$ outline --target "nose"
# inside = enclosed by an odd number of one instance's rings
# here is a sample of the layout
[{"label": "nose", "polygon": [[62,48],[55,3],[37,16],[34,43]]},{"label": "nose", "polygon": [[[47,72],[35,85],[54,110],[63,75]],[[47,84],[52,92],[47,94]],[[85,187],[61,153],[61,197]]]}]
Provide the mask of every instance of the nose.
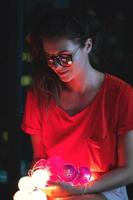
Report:
[{"label": "nose", "polygon": [[54,67],[56,68],[60,66],[61,66],[60,60],[58,58],[54,57]]},{"label": "nose", "polygon": [[54,62],[53,68],[54,67],[56,69],[60,67],[62,67],[58,62]]}]

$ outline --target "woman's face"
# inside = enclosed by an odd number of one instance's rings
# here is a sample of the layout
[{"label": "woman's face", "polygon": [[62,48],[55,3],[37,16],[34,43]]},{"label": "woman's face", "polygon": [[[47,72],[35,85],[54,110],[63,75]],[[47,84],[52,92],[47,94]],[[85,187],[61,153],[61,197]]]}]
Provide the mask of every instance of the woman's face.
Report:
[{"label": "woman's face", "polygon": [[59,39],[44,39],[43,42],[43,47],[44,53],[46,57],[47,62],[49,66],[58,76],[63,82],[68,82],[74,79],[75,79],[83,73],[86,67],[88,67],[88,53],[86,47],[82,48],[78,43],[74,43],[73,41],[63,38]]}]

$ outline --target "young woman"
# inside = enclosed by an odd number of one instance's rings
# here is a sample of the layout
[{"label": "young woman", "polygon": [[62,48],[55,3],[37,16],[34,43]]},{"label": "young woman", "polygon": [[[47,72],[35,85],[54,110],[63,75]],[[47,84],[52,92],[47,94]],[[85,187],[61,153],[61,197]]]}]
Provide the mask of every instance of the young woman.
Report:
[{"label": "young woman", "polygon": [[51,184],[45,191],[50,200],[82,200],[80,199],[89,200],[127,200],[126,185],[133,182],[133,95],[133,90],[129,84],[118,78],[107,73],[103,73],[94,69],[90,61],[91,54],[95,52],[97,45],[98,24],[91,17],[86,14],[78,14],[73,12],[68,9],[54,9],[42,15],[34,27],[32,32],[29,37],[35,68],[35,72],[33,78],[33,84],[32,89],[28,90],[22,126],[23,131],[31,135],[34,154],[34,162],[41,158],[48,158],[54,156],[59,156],[63,158],[65,162],[72,163],[76,166],[87,166],[91,169],[93,180],[88,182],[87,186],[77,187],[67,183],[56,182]]}]

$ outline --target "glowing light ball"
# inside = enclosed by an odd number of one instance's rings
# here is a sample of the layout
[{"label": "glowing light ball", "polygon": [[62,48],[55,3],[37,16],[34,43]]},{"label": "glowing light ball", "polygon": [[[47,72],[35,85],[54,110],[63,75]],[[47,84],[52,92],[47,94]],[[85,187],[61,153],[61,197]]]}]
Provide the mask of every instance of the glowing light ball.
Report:
[{"label": "glowing light ball", "polygon": [[13,199],[14,200],[31,200],[31,193],[24,191],[18,191],[14,194]]},{"label": "glowing light ball", "polygon": [[[45,193],[40,190],[35,190],[37,191],[33,191],[31,195],[31,199],[29,200],[47,200],[47,198],[45,194]],[[23,200],[25,200],[24,198]]]},{"label": "glowing light ball", "polygon": [[20,178],[18,184],[19,191],[20,190],[33,190],[34,187],[31,177],[27,176],[23,176],[25,177]]},{"label": "glowing light ball", "polygon": [[70,164],[65,164],[62,168],[59,174],[60,178],[64,181],[67,182],[71,182],[75,179],[78,174],[78,170],[77,169],[74,165]]},{"label": "glowing light ball", "polygon": [[75,184],[78,183],[76,184],[81,184],[81,185],[89,182],[89,181],[91,177],[91,172],[88,167],[80,167],[79,169],[79,173],[77,179],[75,180]]},{"label": "glowing light ball", "polygon": [[49,181],[50,174],[49,170],[47,168],[45,169],[40,169],[33,172],[31,178],[34,186],[38,188],[42,189],[46,186],[48,179]]},{"label": "glowing light ball", "polygon": [[64,162],[60,157],[56,156],[54,157],[50,157],[47,161],[47,168],[50,170],[51,174],[57,175],[57,177],[59,173],[62,168],[62,167],[64,164]]},{"label": "glowing light ball", "polygon": [[13,199],[14,200],[22,200],[23,196],[23,192],[18,191],[14,194]]},{"label": "glowing light ball", "polygon": [[28,176],[23,177],[19,180],[18,185],[19,190],[14,194],[13,199],[14,200],[47,200],[47,199],[44,188],[47,186],[47,182],[50,180],[54,181],[58,181],[69,182],[70,184],[77,185],[81,185],[85,184],[91,180],[91,172],[88,167],[82,167],[78,168],[71,164],[67,163],[64,162],[61,158],[56,156],[57,157],[52,157],[47,160],[43,159],[42,159],[35,163],[35,164],[32,169],[29,170]]}]

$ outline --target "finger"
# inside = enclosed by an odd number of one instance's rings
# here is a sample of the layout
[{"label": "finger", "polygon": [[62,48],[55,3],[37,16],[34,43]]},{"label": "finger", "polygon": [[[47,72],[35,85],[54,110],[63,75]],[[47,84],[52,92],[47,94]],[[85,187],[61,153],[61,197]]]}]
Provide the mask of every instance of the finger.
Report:
[{"label": "finger", "polygon": [[57,181],[50,181],[52,180],[48,181],[48,185],[63,185],[65,183]]},{"label": "finger", "polygon": [[52,196],[53,195],[53,191],[56,191],[57,190],[57,186],[53,185],[46,187],[41,190],[48,196]]},{"label": "finger", "polygon": [[61,198],[57,197],[47,197],[47,200],[70,200],[68,198],[64,198],[60,197]]},{"label": "finger", "polygon": [[63,198],[56,198],[53,200],[73,200],[67,197]]},{"label": "finger", "polygon": [[[70,197],[57,198],[54,199],[55,200],[81,200],[81,196],[80,198],[76,196],[68,196]],[[83,200],[83,199],[82,198],[82,200]],[[52,199],[52,200],[53,200],[53,199]]]}]

